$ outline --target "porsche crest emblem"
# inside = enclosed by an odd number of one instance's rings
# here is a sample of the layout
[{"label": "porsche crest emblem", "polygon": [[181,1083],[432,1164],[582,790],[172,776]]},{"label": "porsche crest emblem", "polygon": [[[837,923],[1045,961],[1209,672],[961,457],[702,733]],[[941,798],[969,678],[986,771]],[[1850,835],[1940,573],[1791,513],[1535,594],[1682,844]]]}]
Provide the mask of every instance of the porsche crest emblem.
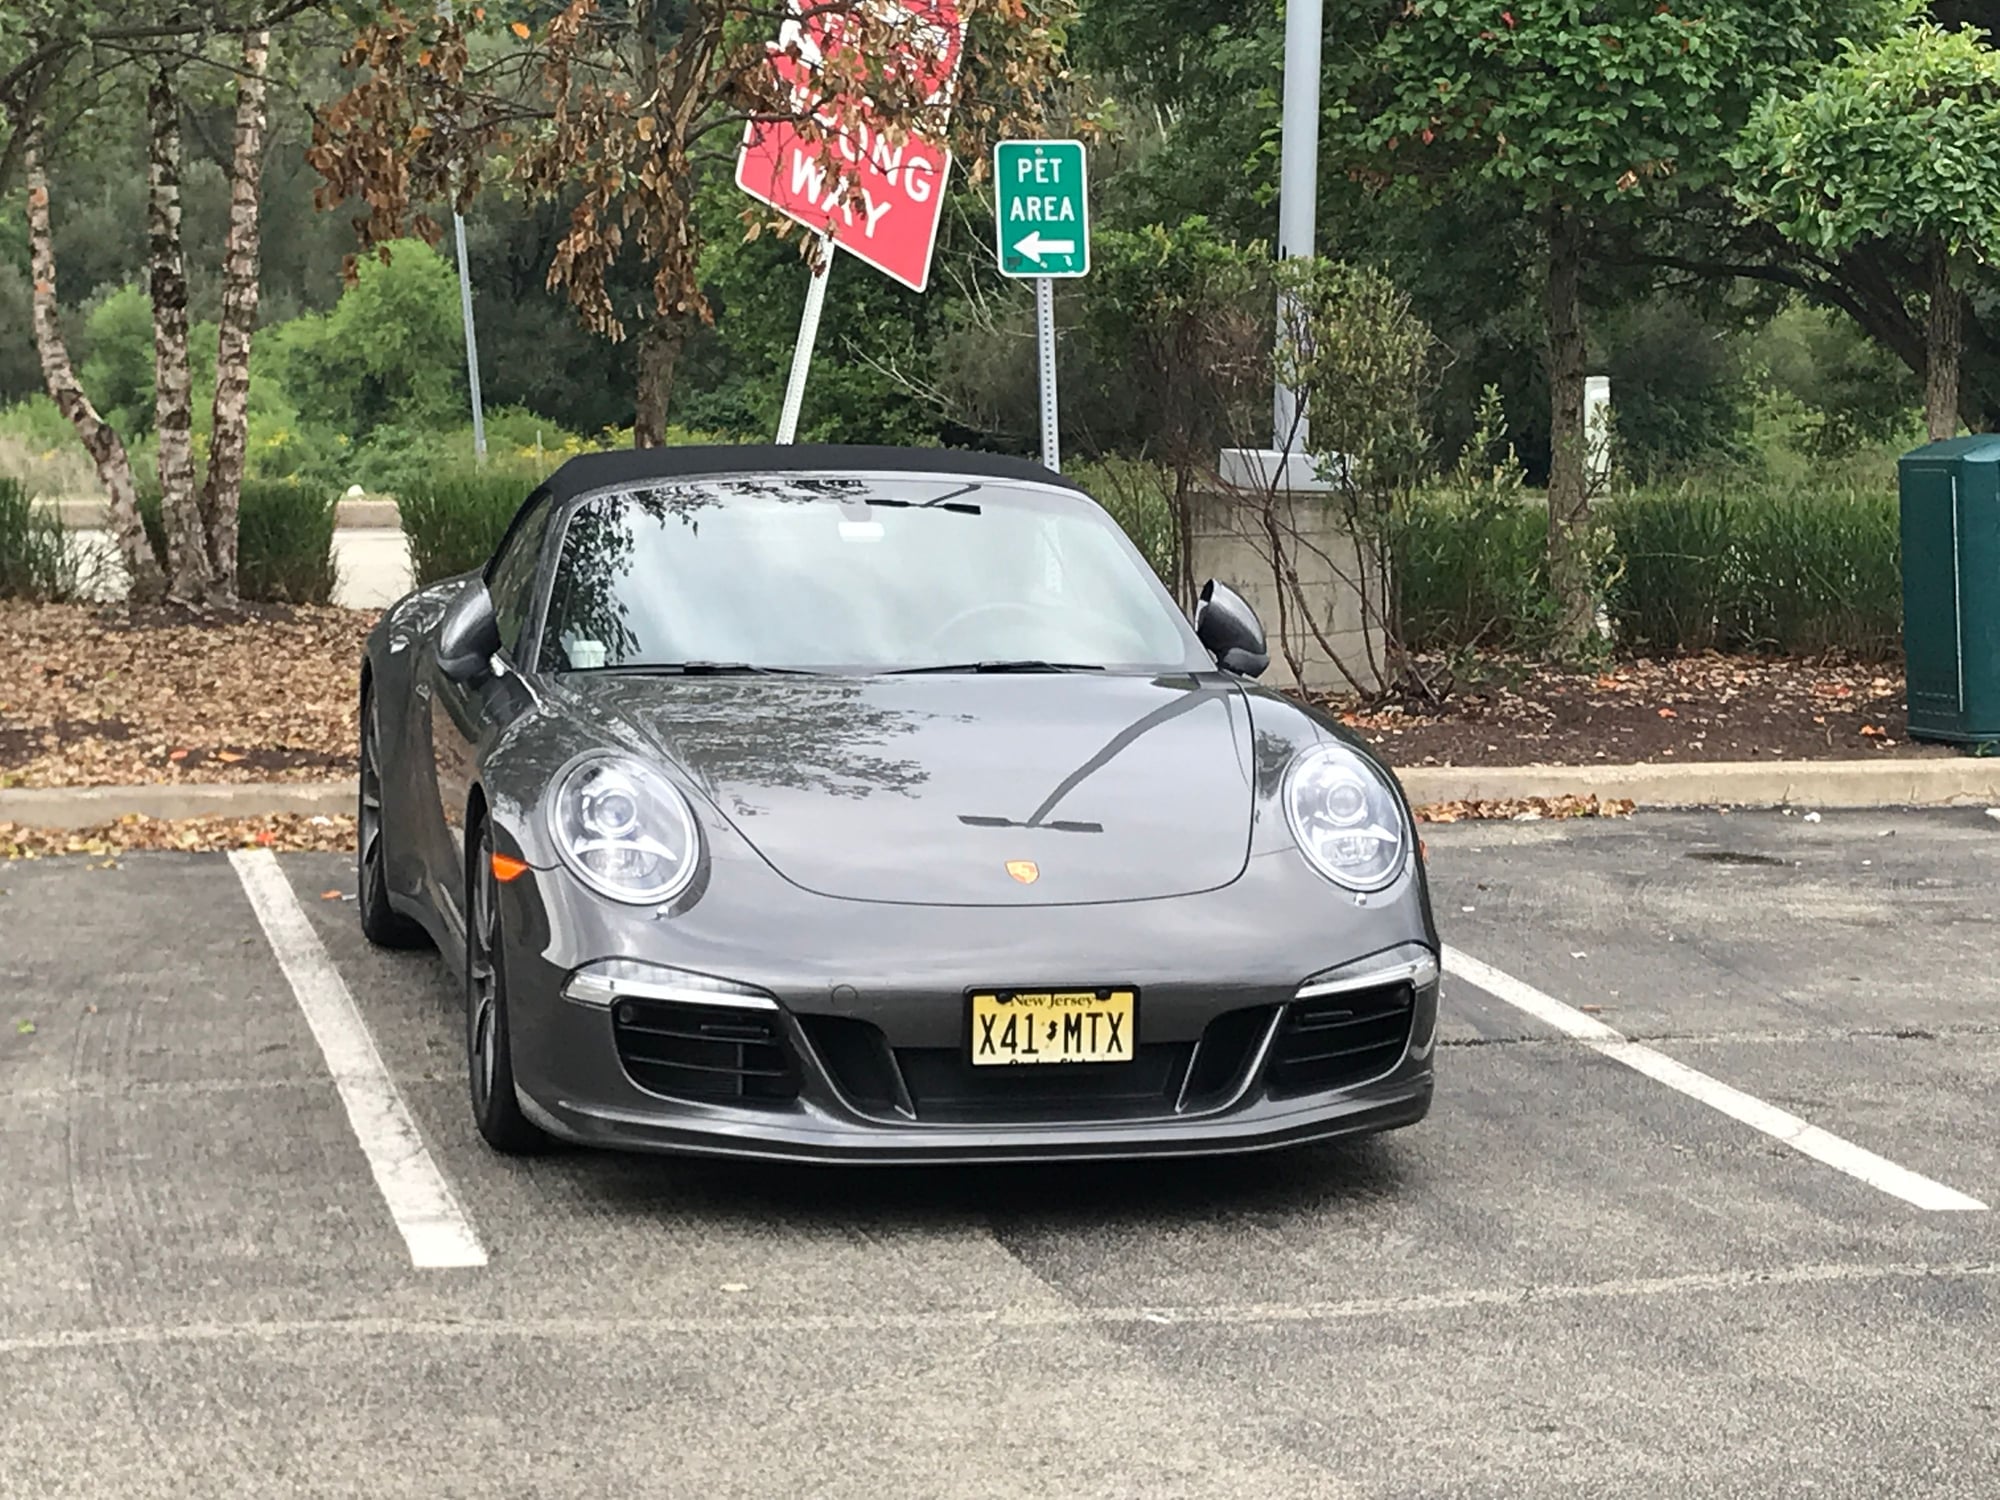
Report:
[{"label": "porsche crest emblem", "polygon": [[1039,877],[1039,867],[1034,861],[1014,860],[1006,862],[1005,868],[1010,876],[1019,883],[1026,885],[1035,883]]}]

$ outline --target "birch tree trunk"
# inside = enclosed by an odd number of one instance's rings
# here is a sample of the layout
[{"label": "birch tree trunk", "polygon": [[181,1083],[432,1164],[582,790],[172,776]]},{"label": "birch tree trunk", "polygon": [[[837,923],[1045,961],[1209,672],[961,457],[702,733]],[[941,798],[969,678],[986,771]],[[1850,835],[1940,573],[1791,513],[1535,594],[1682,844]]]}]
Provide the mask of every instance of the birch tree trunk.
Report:
[{"label": "birch tree trunk", "polygon": [[270,36],[267,30],[245,35],[237,91],[228,227],[223,268],[223,290],[209,456],[198,508],[206,540],[210,599],[228,608],[237,603],[237,522],[246,455],[250,358],[259,302],[261,169],[266,123],[266,91]]},{"label": "birch tree trunk", "polygon": [[165,591],[165,579],[143,527],[136,505],[136,488],[130,457],[118,433],[100,417],[79,383],[60,327],[56,263],[51,225],[49,188],[41,154],[41,122],[36,118],[25,128],[22,151],[27,189],[27,213],[31,258],[33,331],[44,380],[52,400],[78,433],[108,494],[111,531],[128,572],[131,597],[141,601],[156,601]]},{"label": "birch tree trunk", "polygon": [[168,545],[169,596],[185,602],[205,602],[210,588],[207,546],[195,492],[192,446],[192,405],[186,277],[181,229],[181,146],[178,99],[173,72],[163,66],[150,81],[147,94],[149,150],[149,274],[154,327],[156,385],[155,412],[163,523]]}]

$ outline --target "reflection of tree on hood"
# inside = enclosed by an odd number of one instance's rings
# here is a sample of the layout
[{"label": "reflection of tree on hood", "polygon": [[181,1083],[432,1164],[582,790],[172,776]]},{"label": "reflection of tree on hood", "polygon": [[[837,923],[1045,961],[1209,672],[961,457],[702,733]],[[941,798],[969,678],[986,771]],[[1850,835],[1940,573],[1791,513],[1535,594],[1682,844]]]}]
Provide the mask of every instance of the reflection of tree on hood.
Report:
[{"label": "reflection of tree on hood", "polygon": [[[942,715],[885,703],[865,679],[834,677],[667,679],[610,674],[573,676],[585,716],[614,716],[663,739],[690,773],[719,785],[769,785],[856,799],[880,792],[909,794],[929,778],[922,763],[888,754],[891,741]],[[733,812],[751,817],[760,810],[736,797]]]}]

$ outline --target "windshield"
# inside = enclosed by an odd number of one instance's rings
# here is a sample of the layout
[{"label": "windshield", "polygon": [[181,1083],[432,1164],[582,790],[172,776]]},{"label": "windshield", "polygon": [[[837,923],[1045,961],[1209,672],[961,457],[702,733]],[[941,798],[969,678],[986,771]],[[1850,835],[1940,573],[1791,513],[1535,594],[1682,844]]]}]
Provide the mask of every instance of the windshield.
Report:
[{"label": "windshield", "polygon": [[899,475],[731,479],[651,486],[589,499],[574,512],[565,532],[542,640],[541,667],[548,671],[720,664],[778,669],[887,671],[1032,662],[1105,669],[1186,670],[1207,664],[1189,626],[1114,522],[1081,495],[988,481]]}]

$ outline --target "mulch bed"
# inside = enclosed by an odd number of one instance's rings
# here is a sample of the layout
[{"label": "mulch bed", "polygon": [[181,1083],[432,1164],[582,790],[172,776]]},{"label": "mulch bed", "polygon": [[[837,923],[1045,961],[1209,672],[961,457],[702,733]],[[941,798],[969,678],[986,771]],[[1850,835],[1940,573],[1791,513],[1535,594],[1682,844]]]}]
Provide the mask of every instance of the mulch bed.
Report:
[{"label": "mulch bed", "polygon": [[179,611],[130,612],[123,607],[0,605],[0,786],[46,787],[150,783],[314,780],[351,774],[356,752],[356,673],[372,612],[325,608],[265,608],[234,621],[196,620]]},{"label": "mulch bed", "polygon": [[[48,787],[151,783],[322,779],[351,776],[355,758],[355,676],[372,611],[269,607],[231,622],[191,619],[182,613],[109,606],[0,606],[0,786]],[[1914,744],[1908,739],[1900,671],[1850,663],[1707,656],[1566,669],[1525,661],[1482,659],[1434,712],[1330,700],[1325,704],[1398,766],[1851,759],[1951,755],[1948,747]],[[0,857],[74,854],[104,857],[126,849],[351,849],[351,818],[269,817],[164,821],[136,818],[81,831],[26,830],[0,823]],[[1440,804],[1418,811],[1427,822],[1621,816],[1630,805],[1585,799],[1537,799],[1525,802]]]},{"label": "mulch bed", "polygon": [[1402,707],[1366,710],[1350,700],[1326,699],[1328,706],[1395,765],[1474,766],[1940,757],[1959,753],[1948,747],[1909,740],[1901,669],[1878,666],[1710,655],[1662,660],[1625,660],[1590,669],[1569,669],[1516,660],[1485,660],[1435,712]]}]

